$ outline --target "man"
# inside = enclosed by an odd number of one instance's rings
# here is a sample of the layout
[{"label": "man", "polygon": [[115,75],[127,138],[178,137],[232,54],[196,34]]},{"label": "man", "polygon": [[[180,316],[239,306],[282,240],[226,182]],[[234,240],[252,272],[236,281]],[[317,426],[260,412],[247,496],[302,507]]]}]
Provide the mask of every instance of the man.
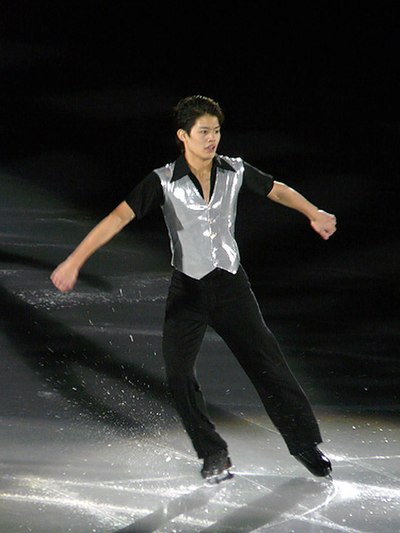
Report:
[{"label": "man", "polygon": [[231,464],[227,444],[216,431],[207,414],[205,403],[195,373],[196,358],[208,325],[212,326],[227,344],[253,383],[268,414],[286,442],[290,453],[316,476],[329,476],[332,463],[317,447],[322,441],[318,425],[307,398],[289,368],[274,336],[265,324],[246,274],[240,264],[239,252],[234,236],[237,199],[241,189],[247,188],[285,206],[297,210],[308,218],[313,229],[326,241],[336,230],[336,217],[319,209],[298,192],[248,164],[241,159],[217,155],[224,115],[218,103],[210,98],[197,95],[182,99],[175,108],[176,134],[182,153],[176,161],[153,171],[106,217],[89,233],[66,260],[57,267],[50,278],[61,292],[71,290],[85,261],[99,248],[107,242],[135,217],[139,219],[155,207],[162,208],[171,243],[173,272],[167,300],[163,336],[163,351],[168,382],[184,426],[199,457],[203,460],[202,477],[214,482],[229,477]]}]

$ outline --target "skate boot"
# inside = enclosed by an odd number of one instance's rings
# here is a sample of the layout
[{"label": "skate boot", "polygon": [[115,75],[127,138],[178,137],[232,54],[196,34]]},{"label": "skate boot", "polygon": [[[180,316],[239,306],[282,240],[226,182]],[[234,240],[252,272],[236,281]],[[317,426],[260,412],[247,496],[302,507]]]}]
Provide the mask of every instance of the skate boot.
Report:
[{"label": "skate boot", "polygon": [[208,484],[218,484],[221,482],[232,478],[233,474],[228,469],[232,467],[232,463],[230,458],[228,455],[226,450],[222,450],[211,455],[205,457],[201,474]]},{"label": "skate boot", "polygon": [[296,455],[295,454],[295,458],[301,463],[314,475],[318,477],[329,477],[332,470],[331,461],[319,450],[317,446],[314,446]]}]

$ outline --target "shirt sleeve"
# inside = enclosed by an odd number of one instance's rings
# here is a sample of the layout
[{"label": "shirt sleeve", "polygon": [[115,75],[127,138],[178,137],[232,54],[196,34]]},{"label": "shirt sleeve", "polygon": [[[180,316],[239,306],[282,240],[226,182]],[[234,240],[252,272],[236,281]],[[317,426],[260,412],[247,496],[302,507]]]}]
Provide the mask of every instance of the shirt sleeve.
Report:
[{"label": "shirt sleeve", "polygon": [[127,196],[125,200],[134,212],[138,220],[141,219],[152,210],[161,206],[164,202],[164,195],[161,183],[159,177],[156,172],[153,171],[134,187],[134,188]]},{"label": "shirt sleeve", "polygon": [[243,182],[246,188],[262,196],[267,196],[272,189],[274,182],[274,178],[270,175],[243,161],[244,167]]}]

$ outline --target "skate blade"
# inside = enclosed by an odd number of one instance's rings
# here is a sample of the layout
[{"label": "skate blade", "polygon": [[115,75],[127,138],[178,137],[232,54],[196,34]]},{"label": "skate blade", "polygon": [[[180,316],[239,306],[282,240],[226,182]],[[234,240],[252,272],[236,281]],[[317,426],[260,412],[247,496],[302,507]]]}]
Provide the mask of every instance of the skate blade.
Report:
[{"label": "skate blade", "polygon": [[207,486],[213,486],[218,485],[223,482],[232,479],[235,475],[228,470],[225,470],[219,474],[212,476],[209,477],[205,479],[205,482]]}]

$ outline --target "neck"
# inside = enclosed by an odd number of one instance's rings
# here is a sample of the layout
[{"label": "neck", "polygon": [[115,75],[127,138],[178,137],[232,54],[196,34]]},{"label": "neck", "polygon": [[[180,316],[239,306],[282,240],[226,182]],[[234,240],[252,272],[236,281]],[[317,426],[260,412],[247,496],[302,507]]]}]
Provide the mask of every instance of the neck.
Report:
[{"label": "neck", "polygon": [[205,160],[197,158],[189,157],[185,154],[185,158],[188,165],[191,170],[195,176],[200,176],[209,175],[211,171],[213,160]]}]

